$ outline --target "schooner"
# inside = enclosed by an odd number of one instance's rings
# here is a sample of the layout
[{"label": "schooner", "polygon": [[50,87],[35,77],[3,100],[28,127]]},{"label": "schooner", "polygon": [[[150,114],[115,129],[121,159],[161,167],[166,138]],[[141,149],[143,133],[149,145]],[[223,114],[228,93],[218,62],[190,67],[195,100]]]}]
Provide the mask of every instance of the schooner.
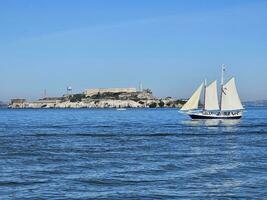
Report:
[{"label": "schooner", "polygon": [[[221,83],[220,100],[218,99],[217,88],[217,82],[216,80],[211,83],[207,85],[206,81],[199,86],[192,96],[187,102],[180,110],[183,111],[187,114],[193,119],[241,119],[244,108],[242,104],[237,91],[234,77],[230,79],[227,83],[224,84],[224,76],[225,68],[223,64],[222,66],[221,79]],[[204,102],[203,109],[200,109],[199,106],[200,98],[204,86]]]}]

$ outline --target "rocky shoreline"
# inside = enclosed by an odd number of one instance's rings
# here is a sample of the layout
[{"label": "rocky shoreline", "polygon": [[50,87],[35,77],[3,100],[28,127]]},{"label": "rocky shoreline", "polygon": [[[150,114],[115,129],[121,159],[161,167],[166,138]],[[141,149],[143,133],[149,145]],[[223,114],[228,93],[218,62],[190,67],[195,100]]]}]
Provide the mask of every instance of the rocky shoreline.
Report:
[{"label": "rocky shoreline", "polygon": [[10,103],[9,108],[15,109],[24,108],[181,108],[183,104],[181,102],[174,100],[175,101],[164,100],[166,99],[154,100],[144,101],[140,102],[136,102],[132,100],[111,100],[101,99],[103,100],[99,100],[88,102],[72,102],[68,101],[58,102],[41,101],[35,102],[25,102],[20,104],[20,105],[11,104]]}]

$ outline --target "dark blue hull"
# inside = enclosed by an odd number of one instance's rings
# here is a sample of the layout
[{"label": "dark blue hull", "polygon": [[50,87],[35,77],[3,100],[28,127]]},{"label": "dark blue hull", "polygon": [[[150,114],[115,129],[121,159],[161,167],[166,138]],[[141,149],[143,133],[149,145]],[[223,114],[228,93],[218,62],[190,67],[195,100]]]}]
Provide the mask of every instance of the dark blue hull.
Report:
[{"label": "dark blue hull", "polygon": [[214,116],[201,115],[193,114],[188,115],[193,119],[241,119],[242,116],[220,116],[222,117],[218,116],[214,117]]}]

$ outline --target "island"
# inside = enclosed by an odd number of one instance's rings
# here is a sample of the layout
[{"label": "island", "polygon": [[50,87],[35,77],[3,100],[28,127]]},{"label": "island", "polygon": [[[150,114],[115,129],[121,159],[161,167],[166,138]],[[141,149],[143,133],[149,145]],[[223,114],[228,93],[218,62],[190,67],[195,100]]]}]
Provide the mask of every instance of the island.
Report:
[{"label": "island", "polygon": [[25,99],[17,98],[19,99],[12,99],[9,108],[17,109],[18,108],[180,108],[185,104],[186,100],[175,99],[170,97],[162,98],[156,98],[150,89],[138,90],[135,88],[94,88],[90,89],[86,89],[84,92],[75,94],[65,94],[60,97],[45,97],[35,101],[28,101]]}]

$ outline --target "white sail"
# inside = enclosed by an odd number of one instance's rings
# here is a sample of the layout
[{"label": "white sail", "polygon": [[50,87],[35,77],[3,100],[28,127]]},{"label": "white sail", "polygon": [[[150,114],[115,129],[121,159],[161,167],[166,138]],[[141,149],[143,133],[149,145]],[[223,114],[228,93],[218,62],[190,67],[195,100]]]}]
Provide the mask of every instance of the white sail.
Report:
[{"label": "white sail", "polygon": [[210,85],[206,87],[205,96],[205,104],[204,106],[205,110],[211,111],[212,110],[219,110],[218,96],[217,93],[217,81],[215,81],[210,84]]},{"label": "white sail", "polygon": [[222,95],[221,110],[224,111],[238,110],[242,110],[243,108],[242,104],[239,97],[236,87],[235,80],[235,78],[232,78],[223,86]]},{"label": "white sail", "polygon": [[181,109],[182,111],[193,110],[198,108],[200,97],[203,86],[203,82],[199,87],[194,93],[192,96],[187,102]]}]

